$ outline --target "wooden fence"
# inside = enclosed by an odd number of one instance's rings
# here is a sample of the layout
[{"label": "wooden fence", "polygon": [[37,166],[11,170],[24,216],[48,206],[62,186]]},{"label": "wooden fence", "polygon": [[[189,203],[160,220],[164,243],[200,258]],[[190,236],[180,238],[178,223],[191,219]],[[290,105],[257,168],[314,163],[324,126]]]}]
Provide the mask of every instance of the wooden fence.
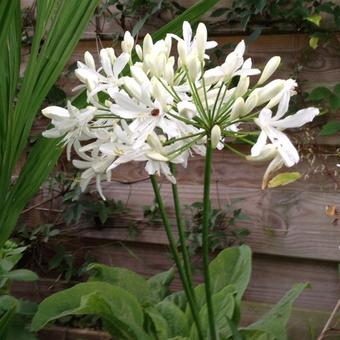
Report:
[{"label": "wooden fence", "polygon": [[[254,321],[267,308],[265,304],[273,304],[296,282],[311,282],[311,288],[306,290],[296,302],[297,310],[292,318],[290,339],[310,339],[308,329],[313,326],[317,333],[339,298],[340,227],[326,213],[326,207],[340,207],[339,177],[335,171],[336,159],[325,157],[325,150],[334,149],[339,142],[338,137],[310,137],[311,131],[293,136],[300,143],[307,154],[312,149],[315,156],[313,161],[304,160],[296,168],[309,178],[281,188],[261,191],[261,181],[266,165],[253,165],[225,151],[214,153],[212,197],[214,207],[222,206],[235,198],[242,198],[238,205],[251,219],[241,224],[251,231],[245,242],[252,247],[254,254],[253,272],[250,286],[246,293],[244,322]],[[129,231],[131,218],[112,219],[101,229],[88,225],[55,242],[66,242],[67,247],[81,253],[83,248],[89,250],[97,260],[112,265],[128,267],[146,276],[168,269],[172,263],[169,255],[165,233],[161,226],[151,226],[143,221],[143,206],[153,204],[153,192],[142,166],[134,163],[117,168],[113,175],[114,182],[103,185],[106,197],[127,202],[133,221],[138,223],[138,231],[133,237]],[[297,76],[304,91],[319,85],[333,85],[340,82],[340,62],[339,37],[330,44],[315,51],[312,58],[305,58],[308,51],[308,36],[304,34],[262,35],[247,50],[247,56],[252,57],[254,65],[261,68],[272,55],[281,55],[283,63],[276,76],[281,77]],[[182,205],[202,200],[203,162],[200,157],[193,157],[187,169],[178,169],[178,180]],[[15,288],[23,296],[39,298],[51,293],[51,283],[54,290],[65,286],[61,283],[53,284],[53,280],[46,279],[39,282],[37,286],[40,295],[29,285],[20,285]],[[97,57],[97,43],[91,39],[80,42],[70,62],[82,60],[84,51],[89,50]],[[173,216],[170,184],[164,181],[161,189],[168,209]],[[225,33],[215,37],[221,46],[239,41],[243,36],[228,37]],[[68,75],[60,79],[59,84],[68,92],[78,82]],[[296,67],[304,60],[304,67],[296,73]],[[110,41],[101,41],[104,46],[110,46]],[[45,197],[43,192],[35,202]],[[175,281],[174,288],[179,288],[179,282]],[[33,214],[25,216],[28,221]],[[245,147],[243,152],[250,152]]]}]

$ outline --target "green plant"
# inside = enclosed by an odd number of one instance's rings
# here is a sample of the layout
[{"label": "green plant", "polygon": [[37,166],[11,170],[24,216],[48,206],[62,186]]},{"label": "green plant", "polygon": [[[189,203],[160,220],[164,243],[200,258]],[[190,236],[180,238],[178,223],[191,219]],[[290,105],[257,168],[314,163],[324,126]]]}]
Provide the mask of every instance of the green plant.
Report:
[{"label": "green plant", "polygon": [[31,47],[29,60],[23,78],[19,78],[22,40],[20,0],[3,0],[0,5],[0,82],[1,86],[0,101],[0,187],[2,194],[0,198],[0,246],[7,240],[14,228],[21,211],[36,192],[54,166],[61,152],[61,148],[56,141],[39,140],[34,145],[16,181],[12,181],[16,165],[22,154],[24,154],[31,127],[37,112],[62,71],[83,31],[91,17],[98,2],[97,0],[80,2],[73,0],[38,0],[35,32]]},{"label": "green plant", "polygon": [[0,338],[4,340],[19,339],[27,339],[29,340],[37,338],[29,331],[30,320],[36,311],[36,304],[31,302],[18,299],[10,295],[12,282],[17,281],[34,281],[38,279],[38,276],[32,271],[25,269],[15,269],[15,267],[22,257],[27,247],[18,246],[14,241],[7,240],[0,250]]},{"label": "green plant", "polygon": [[[122,339],[197,339],[197,330],[193,322],[191,311],[183,291],[173,293],[169,292],[169,286],[173,279],[175,274],[173,269],[145,280],[142,276],[123,268],[109,267],[99,264],[91,264],[88,268],[90,275],[89,281],[50,296],[41,303],[32,323],[32,330],[37,331],[56,319],[70,315],[88,315],[93,314],[100,317],[106,330],[113,336]],[[285,328],[290,315],[292,304],[306,286],[305,284],[296,285],[265,315],[259,321],[245,327],[240,326],[241,306],[241,300],[250,278],[251,270],[251,253],[249,247],[244,245],[239,247],[229,248],[221,252],[208,266],[213,284],[211,293],[213,304],[215,308],[216,330],[220,339],[287,339]],[[197,302],[198,314],[202,324],[202,331],[205,339],[209,338],[209,328],[207,320],[207,307],[203,284],[195,287]]]},{"label": "green plant", "polygon": [[[219,209],[215,208],[211,210],[209,225],[209,250],[214,251],[239,243],[243,243],[244,239],[250,234],[249,230],[245,228],[239,228],[238,223],[250,219],[239,209],[235,208],[235,204],[240,201],[240,199],[236,199],[225,205],[223,209]],[[185,207],[185,210],[189,212],[189,216],[186,220],[186,236],[189,243],[189,250],[192,256],[198,249],[202,247],[203,215],[203,202],[196,202]]]}]

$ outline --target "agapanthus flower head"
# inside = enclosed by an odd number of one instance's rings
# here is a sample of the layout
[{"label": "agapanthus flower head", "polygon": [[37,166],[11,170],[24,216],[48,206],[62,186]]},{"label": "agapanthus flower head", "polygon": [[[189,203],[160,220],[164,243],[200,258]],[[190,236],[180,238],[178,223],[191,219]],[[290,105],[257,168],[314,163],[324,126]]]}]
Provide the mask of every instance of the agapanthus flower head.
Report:
[{"label": "agapanthus flower head", "polygon": [[[62,138],[67,147],[69,157],[73,146],[76,156],[73,165],[82,171],[80,182],[84,191],[93,178],[102,197],[101,181],[110,180],[112,171],[120,165],[132,161],[145,163],[145,170],[151,175],[163,175],[174,184],[176,180],[170,170],[169,163],[186,166],[189,158],[197,155],[204,155],[207,143],[214,148],[223,149],[231,140],[246,137],[249,131],[254,136],[254,126],[259,127],[258,138],[248,159],[252,161],[271,161],[264,178],[264,184],[272,172],[285,165],[291,167],[299,161],[298,152],[283,130],[297,128],[313,120],[319,112],[316,108],[303,109],[292,115],[288,114],[290,98],[296,93],[296,82],[292,79],[270,79],[280,64],[281,58],[277,56],[271,58],[262,71],[253,67],[252,59],[245,57],[246,49],[245,42],[241,41],[225,58],[222,64],[209,68],[206,61],[209,57],[207,51],[216,46],[216,42],[208,40],[207,28],[203,23],[199,24],[194,35],[189,22],[184,22],[182,36],[169,34],[163,39],[155,42],[148,33],[142,43],[136,45],[129,31],[124,34],[120,54],[112,48],[101,49],[97,64],[90,52],[85,52],[83,63],[79,61],[76,75],[86,90],[88,106],[80,110],[69,104],[66,109],[54,106],[43,109],[43,114],[51,120],[53,128],[44,132],[46,138]],[[178,54],[171,55],[172,50],[177,50]]]}]

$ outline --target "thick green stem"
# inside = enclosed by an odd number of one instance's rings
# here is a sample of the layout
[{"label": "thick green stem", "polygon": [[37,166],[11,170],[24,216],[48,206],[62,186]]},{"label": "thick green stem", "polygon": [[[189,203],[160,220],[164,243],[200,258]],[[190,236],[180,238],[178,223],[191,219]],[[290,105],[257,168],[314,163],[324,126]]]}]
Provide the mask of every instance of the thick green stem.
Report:
[{"label": "thick green stem", "polygon": [[204,184],[203,211],[203,231],[202,229],[203,265],[205,290],[209,321],[210,335],[210,340],[216,340],[216,335],[214,315],[211,294],[210,282],[209,265],[209,226],[211,209],[210,196],[211,169],[212,163],[212,151],[211,140],[210,135],[207,140],[206,155],[205,161]]},{"label": "thick green stem", "polygon": [[186,276],[177,250],[176,243],[172,230],[165,208],[155,176],[151,175],[150,177],[154,192],[157,203],[159,208],[162,219],[167,235],[171,252],[178,270],[179,274],[188,302],[190,309],[192,313],[193,319],[196,325],[198,334],[200,340],[204,340],[199,318],[198,311],[195,301],[192,294],[193,288],[192,286],[190,287]]},{"label": "thick green stem", "polygon": [[[191,265],[190,258],[187,245],[181,212],[181,207],[177,188],[177,184],[172,184],[173,199],[175,208],[176,217],[176,221],[179,237],[182,252],[184,267],[188,282],[190,287],[193,287],[193,282],[192,278]],[[176,167],[174,163],[170,163],[170,168],[173,175],[176,176]],[[196,304],[195,294],[193,290],[192,291],[193,298]]]}]

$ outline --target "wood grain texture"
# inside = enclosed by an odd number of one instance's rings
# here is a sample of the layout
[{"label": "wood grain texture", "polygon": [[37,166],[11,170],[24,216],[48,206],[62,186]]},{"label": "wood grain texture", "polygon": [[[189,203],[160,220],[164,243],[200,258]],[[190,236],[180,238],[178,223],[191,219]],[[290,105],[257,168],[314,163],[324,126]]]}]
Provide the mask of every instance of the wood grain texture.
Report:
[{"label": "wood grain texture", "polygon": [[[219,185],[218,190],[213,186],[211,197],[214,206],[222,205],[237,197],[243,199],[236,207],[242,208],[243,212],[250,217],[250,221],[246,221],[240,225],[248,228],[250,232],[247,241],[256,253],[289,256],[303,258],[322,259],[338,261],[340,256],[339,244],[340,236],[340,228],[331,223],[331,218],[325,215],[325,205],[331,205],[340,206],[340,197],[338,193],[328,193],[307,191],[274,189],[263,191],[253,188],[244,188]],[[144,182],[131,185],[113,184],[105,185],[104,191],[108,198],[113,198],[127,203],[137,220],[141,220],[143,211],[142,205],[153,205],[153,193],[150,184]],[[180,183],[179,188],[182,205],[202,200],[202,184],[184,184]],[[128,231],[117,227],[127,226],[127,223],[131,225],[131,221],[126,222],[120,219],[114,222],[115,227],[108,231],[111,236],[116,239],[128,237]],[[162,231],[146,230],[141,231],[140,236],[142,240],[147,241],[150,233],[155,242],[166,243],[165,236]],[[163,183],[161,189],[164,200],[171,216],[174,216],[172,208],[172,195],[169,183]]]}]

